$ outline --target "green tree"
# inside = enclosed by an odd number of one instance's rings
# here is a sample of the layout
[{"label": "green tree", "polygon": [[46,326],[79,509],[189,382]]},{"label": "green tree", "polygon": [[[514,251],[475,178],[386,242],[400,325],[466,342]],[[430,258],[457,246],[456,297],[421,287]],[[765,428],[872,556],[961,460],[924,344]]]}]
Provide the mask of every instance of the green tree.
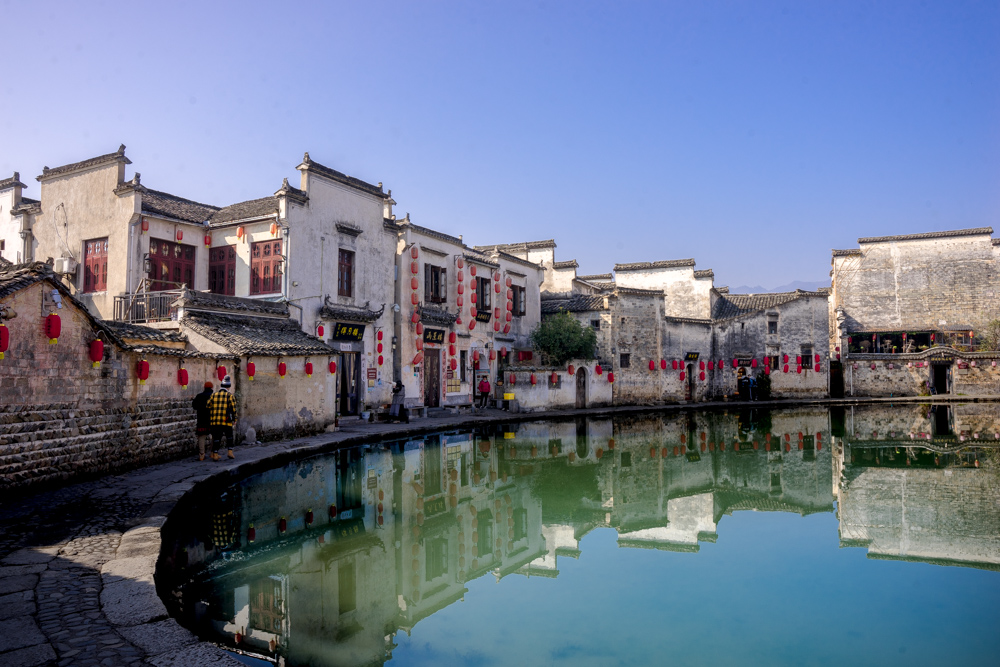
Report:
[{"label": "green tree", "polygon": [[979,349],[992,351],[1000,349],[1000,319],[994,319],[981,326],[976,332],[977,341]]},{"label": "green tree", "polygon": [[583,326],[567,312],[561,311],[555,315],[544,319],[531,334],[532,345],[542,354],[543,362],[557,365],[561,365],[573,358],[586,359],[593,359],[596,345],[596,333],[592,328]]}]

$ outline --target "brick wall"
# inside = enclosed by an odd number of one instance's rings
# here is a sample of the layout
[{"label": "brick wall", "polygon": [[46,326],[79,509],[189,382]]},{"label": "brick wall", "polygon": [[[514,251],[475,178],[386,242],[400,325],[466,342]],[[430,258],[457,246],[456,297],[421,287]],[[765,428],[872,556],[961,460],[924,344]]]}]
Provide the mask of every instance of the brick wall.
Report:
[{"label": "brick wall", "polygon": [[[41,310],[43,282],[11,294],[3,303],[18,315],[4,323],[10,330],[10,347],[0,365],[0,393],[4,398],[0,410],[0,490],[137,467],[191,453],[195,448],[194,415],[189,403],[206,379],[214,379],[215,360],[197,357],[182,359],[190,375],[187,390],[176,384],[180,355],[139,354],[105,341],[105,359],[96,370],[89,359],[89,344],[97,335],[90,320],[68,300],[59,312],[63,328],[57,344],[50,346],[43,330]],[[142,386],[136,377],[136,362],[144,356],[150,364],[150,378]]]},{"label": "brick wall", "polygon": [[[927,381],[933,382],[932,366],[924,358],[913,355],[887,359],[885,355],[852,355],[844,370],[845,395],[878,397],[927,395]],[[949,364],[952,380],[952,396],[980,396],[1000,394],[1000,365],[993,366],[995,360],[981,356],[975,360],[976,365],[961,369],[958,363]]]}]

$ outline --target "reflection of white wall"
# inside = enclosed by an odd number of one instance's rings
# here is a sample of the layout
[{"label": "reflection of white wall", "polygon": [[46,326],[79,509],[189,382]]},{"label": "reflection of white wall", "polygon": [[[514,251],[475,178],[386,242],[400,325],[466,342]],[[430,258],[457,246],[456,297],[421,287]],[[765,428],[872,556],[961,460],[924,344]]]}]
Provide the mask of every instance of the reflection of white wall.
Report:
[{"label": "reflection of white wall", "polygon": [[716,524],[713,518],[714,501],[712,492],[696,495],[672,499],[667,502],[667,526],[644,529],[630,532],[619,532],[619,538],[626,538],[630,540],[664,543],[697,545],[699,533],[715,533]]},{"label": "reflection of white wall", "polygon": [[578,546],[578,542],[575,536],[574,526],[568,525],[552,524],[554,525],[543,525],[541,531],[545,544],[546,554],[536,559],[530,563],[531,567],[544,569],[557,570],[557,562],[556,549],[565,548],[576,550]]}]

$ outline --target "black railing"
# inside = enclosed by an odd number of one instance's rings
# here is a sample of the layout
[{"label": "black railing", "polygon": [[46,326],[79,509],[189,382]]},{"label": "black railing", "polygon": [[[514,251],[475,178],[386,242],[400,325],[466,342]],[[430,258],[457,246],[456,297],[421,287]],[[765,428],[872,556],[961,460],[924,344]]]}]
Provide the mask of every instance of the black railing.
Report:
[{"label": "black railing", "polygon": [[167,291],[141,292],[114,297],[114,317],[115,321],[135,323],[165,321],[171,320],[171,304],[183,294],[183,290],[165,290]]}]

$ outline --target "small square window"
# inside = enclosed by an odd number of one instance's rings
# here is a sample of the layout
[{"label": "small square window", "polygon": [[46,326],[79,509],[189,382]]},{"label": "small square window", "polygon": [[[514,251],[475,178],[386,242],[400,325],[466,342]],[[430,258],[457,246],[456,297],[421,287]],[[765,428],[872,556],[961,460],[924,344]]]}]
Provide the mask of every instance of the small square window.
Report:
[{"label": "small square window", "polygon": [[626,353],[622,353],[624,354],[620,354],[620,362],[619,364],[620,368],[630,368],[630,354]]},{"label": "small square window", "polygon": [[601,321],[598,319],[593,319],[595,320],[591,320],[591,325],[593,329],[597,330],[601,329],[600,328]]}]

